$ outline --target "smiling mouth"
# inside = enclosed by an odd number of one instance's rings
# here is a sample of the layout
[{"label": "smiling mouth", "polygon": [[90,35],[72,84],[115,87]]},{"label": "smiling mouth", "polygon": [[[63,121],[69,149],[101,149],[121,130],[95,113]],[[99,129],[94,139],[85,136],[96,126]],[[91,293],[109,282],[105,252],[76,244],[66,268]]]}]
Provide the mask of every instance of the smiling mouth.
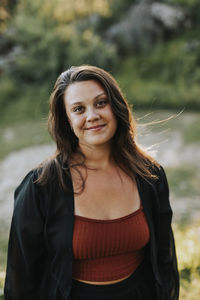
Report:
[{"label": "smiling mouth", "polygon": [[90,127],[85,129],[86,130],[92,130],[99,129],[103,128],[106,124],[102,124],[104,125],[99,125]]}]

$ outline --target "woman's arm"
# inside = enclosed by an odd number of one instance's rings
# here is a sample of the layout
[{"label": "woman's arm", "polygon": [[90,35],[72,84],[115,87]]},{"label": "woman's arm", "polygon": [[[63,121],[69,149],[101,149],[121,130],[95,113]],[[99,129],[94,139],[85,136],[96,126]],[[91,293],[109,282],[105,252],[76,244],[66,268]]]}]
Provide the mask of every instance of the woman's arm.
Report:
[{"label": "woman's arm", "polygon": [[8,247],[7,268],[4,292],[5,300],[34,300],[39,299],[38,295],[40,278],[42,272],[44,249],[43,239],[44,217],[44,211],[42,207],[44,207],[44,199],[42,199],[39,187],[34,182],[34,173],[31,171],[24,179],[18,188],[16,189],[15,194],[14,210],[12,220]]},{"label": "woman's arm", "polygon": [[173,232],[171,224],[172,220],[172,211],[169,200],[169,189],[167,180],[166,175],[163,168],[161,166],[160,171],[160,176],[158,186],[159,199],[160,225],[159,232],[160,230],[160,235],[158,247],[158,260],[159,270],[161,274],[163,284],[168,294],[168,298],[171,300],[177,300],[179,297],[179,277],[177,265],[177,260]]}]

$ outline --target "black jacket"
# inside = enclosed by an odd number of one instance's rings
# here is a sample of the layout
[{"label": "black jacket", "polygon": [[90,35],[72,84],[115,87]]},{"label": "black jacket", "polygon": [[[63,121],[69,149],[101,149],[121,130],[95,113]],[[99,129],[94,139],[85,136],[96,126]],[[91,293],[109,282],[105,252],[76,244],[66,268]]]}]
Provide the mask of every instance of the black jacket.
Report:
[{"label": "black jacket", "polygon": [[[73,259],[72,246],[73,225],[74,217],[74,200],[72,183],[71,178],[66,178],[69,182],[71,193],[65,193],[57,183],[42,187],[35,183],[37,175],[37,171],[30,171],[15,192],[15,196],[14,211],[11,226],[8,251],[7,269],[4,292],[5,300],[71,300],[70,293],[72,278],[72,263]],[[169,201],[169,194],[167,180],[162,167],[156,171],[159,179],[150,183],[138,176],[136,179],[140,196],[144,210],[150,229],[150,242],[147,247],[147,259],[151,261],[155,278],[155,285],[158,300],[177,300],[179,293],[179,280],[173,234],[171,227],[172,211]]]}]

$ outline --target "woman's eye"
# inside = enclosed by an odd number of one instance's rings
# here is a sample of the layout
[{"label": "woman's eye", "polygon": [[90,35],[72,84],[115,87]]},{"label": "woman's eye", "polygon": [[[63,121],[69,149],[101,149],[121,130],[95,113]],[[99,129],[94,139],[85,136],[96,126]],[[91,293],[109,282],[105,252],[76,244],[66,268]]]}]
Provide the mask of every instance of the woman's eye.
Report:
[{"label": "woman's eye", "polygon": [[74,108],[73,111],[74,112],[75,112],[79,113],[83,111],[83,107],[82,106],[78,106]]},{"label": "woman's eye", "polygon": [[104,107],[108,102],[108,100],[102,100],[97,102],[97,107]]}]

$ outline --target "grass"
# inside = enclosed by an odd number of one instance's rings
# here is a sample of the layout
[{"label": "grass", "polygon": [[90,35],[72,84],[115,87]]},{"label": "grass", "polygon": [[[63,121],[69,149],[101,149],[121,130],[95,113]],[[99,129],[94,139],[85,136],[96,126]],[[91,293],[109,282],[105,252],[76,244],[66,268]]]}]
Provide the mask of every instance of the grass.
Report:
[{"label": "grass", "polygon": [[0,159],[2,159],[11,152],[19,150],[26,147],[42,144],[50,143],[51,139],[47,131],[46,121],[31,120],[23,121],[19,123],[15,123],[11,125],[6,123],[1,127],[0,132],[0,144],[4,146],[0,148]]},{"label": "grass", "polygon": [[0,252],[0,275],[1,273],[1,272],[5,271],[6,265],[7,249],[7,244],[8,244],[7,240],[7,236],[5,237],[6,236],[2,236],[0,240],[0,247],[1,251]]},{"label": "grass", "polygon": [[195,169],[193,165],[184,165],[184,166],[173,168],[167,168],[167,172],[169,184],[171,189],[172,189],[174,194],[179,197],[183,196],[186,197],[190,197],[192,194],[192,197],[198,197],[200,194],[200,184],[199,186],[200,178],[200,168],[195,167]]},{"label": "grass", "polygon": [[178,261],[181,283],[180,296],[180,300],[195,300],[199,299],[200,291],[200,284],[199,286],[200,278],[200,255],[199,257],[200,249],[200,223],[198,222],[184,225],[183,227],[176,225],[174,229],[175,234],[176,246]]},{"label": "grass", "polygon": [[185,143],[192,143],[197,141],[200,142],[200,124],[199,119],[195,118],[196,119],[192,120],[188,126],[185,126],[183,133],[183,136]]},{"label": "grass", "polygon": [[7,243],[8,245],[7,239],[5,239],[1,238],[0,241],[0,300],[1,298],[2,293],[3,295],[3,291],[5,276],[6,265],[7,251]]},{"label": "grass", "polygon": [[199,120],[200,116],[200,113],[196,112],[189,112],[186,110],[177,110],[179,109],[173,111],[169,110],[159,110],[150,109],[146,110],[135,110],[134,115],[139,124],[147,124],[146,128],[144,127],[144,135],[146,130],[156,132],[167,131],[171,132],[175,131],[179,131],[182,137],[184,144],[187,145],[193,143],[200,143],[200,124]]}]

